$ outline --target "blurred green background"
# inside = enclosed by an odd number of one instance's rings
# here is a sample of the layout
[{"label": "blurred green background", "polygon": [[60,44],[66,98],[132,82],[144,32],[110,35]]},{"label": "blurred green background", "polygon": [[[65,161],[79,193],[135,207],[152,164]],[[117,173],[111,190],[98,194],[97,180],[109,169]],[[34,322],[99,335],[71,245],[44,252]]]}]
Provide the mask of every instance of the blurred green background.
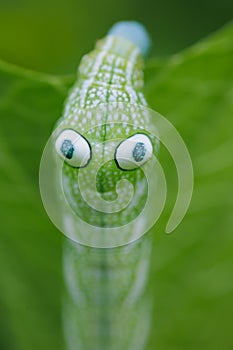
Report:
[{"label": "blurred green background", "polygon": [[174,53],[195,42],[202,37],[215,30],[231,19],[233,11],[233,5],[231,0],[212,1],[208,0],[196,0],[195,2],[182,0],[136,0],[132,1],[126,0],[109,1],[105,0],[96,1],[86,0],[43,0],[37,1],[21,0],[1,0],[0,15],[0,31],[1,35],[0,50],[2,59],[30,68],[45,72],[60,73],[73,73],[82,55],[92,49],[96,39],[104,36],[112,24],[120,20],[138,20],[145,24],[151,34],[153,41],[152,55],[165,56]]},{"label": "blurred green background", "polygon": [[61,258],[63,237],[50,222],[43,208],[39,195],[38,172],[42,150],[56,120],[61,114],[63,102],[70,86],[74,82],[76,69],[82,55],[92,49],[96,39],[104,35],[114,22],[124,19],[135,19],[143,22],[151,34],[153,45],[150,58],[145,63],[145,94],[151,106],[164,115],[175,125],[188,146],[193,162],[195,177],[195,185],[191,207],[183,222],[171,236],[164,235],[164,228],[174,202],[177,189],[176,169],[170,157],[162,147],[160,157],[168,182],[168,199],[164,213],[152,232],[153,238],[153,255],[149,285],[154,295],[154,307],[152,329],[146,350],[233,350],[232,326],[233,322],[233,213],[233,173],[232,140],[233,118],[233,24],[227,23],[232,19],[233,2],[228,0],[214,1],[152,1],[148,0],[124,1],[44,1],[0,1],[0,130],[0,286],[0,349],[5,350],[65,350],[62,333],[61,320],[62,266]]}]

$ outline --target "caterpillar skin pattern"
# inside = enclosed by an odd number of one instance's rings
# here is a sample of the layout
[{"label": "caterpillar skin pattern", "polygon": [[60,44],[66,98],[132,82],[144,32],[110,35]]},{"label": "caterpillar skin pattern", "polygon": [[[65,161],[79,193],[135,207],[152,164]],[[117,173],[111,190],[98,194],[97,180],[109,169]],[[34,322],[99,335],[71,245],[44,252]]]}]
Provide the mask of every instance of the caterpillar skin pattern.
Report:
[{"label": "caterpillar skin pattern", "polygon": [[83,247],[67,241],[64,248],[64,273],[67,290],[64,301],[63,316],[64,331],[68,350],[122,350],[143,350],[145,346],[150,329],[152,305],[150,295],[146,289],[150,257],[150,240],[146,238],[139,242],[123,247],[116,248],[105,251],[101,249]]},{"label": "caterpillar skin pattern", "polygon": [[[114,26],[105,38],[97,42],[94,50],[83,57],[78,72],[78,78],[66,102],[63,116],[59,121],[56,146],[59,154],[65,158],[63,173],[64,192],[71,207],[77,215],[90,224],[96,226],[96,231],[101,233],[102,228],[123,225],[136,217],[145,203],[147,192],[147,183],[140,166],[151,157],[146,153],[149,148],[156,150],[158,146],[157,142],[150,139],[141,131],[148,120],[146,114],[138,113],[137,105],[147,106],[143,93],[143,56],[148,49],[149,39],[143,27],[136,22],[121,22]],[[66,285],[66,296],[64,302],[64,327],[68,350],[132,350],[143,350],[150,326],[150,298],[145,298],[151,243],[148,237],[127,246],[111,249],[99,249],[82,246],[69,240],[64,241],[64,273]],[[103,198],[110,201],[116,199],[116,184],[124,178],[134,185],[135,190],[133,200],[126,209],[120,210],[122,203],[120,198],[113,213],[103,213],[83,200],[77,179],[79,171],[85,171],[84,184],[88,195],[95,204],[95,198],[92,192],[93,180],[91,166],[96,163],[103,164],[98,172],[95,185]],[[125,152],[124,141],[117,150],[99,143],[116,138],[126,139],[134,137],[136,143],[132,153],[139,166],[135,168],[129,163],[117,158],[119,152]],[[109,114],[112,102],[117,104],[117,110],[123,121],[120,126],[108,121],[108,113],[96,113],[96,108],[109,104]],[[87,154],[90,147],[90,154],[83,164],[72,142],[73,132],[82,136],[78,150],[84,150]],[[74,222],[69,222],[64,212],[64,220],[71,229],[78,230]],[[135,125],[128,125],[127,113],[134,116]],[[106,154],[115,152],[115,159],[105,162]],[[128,195],[125,191],[123,198]],[[115,120],[119,120],[116,113]]]}]

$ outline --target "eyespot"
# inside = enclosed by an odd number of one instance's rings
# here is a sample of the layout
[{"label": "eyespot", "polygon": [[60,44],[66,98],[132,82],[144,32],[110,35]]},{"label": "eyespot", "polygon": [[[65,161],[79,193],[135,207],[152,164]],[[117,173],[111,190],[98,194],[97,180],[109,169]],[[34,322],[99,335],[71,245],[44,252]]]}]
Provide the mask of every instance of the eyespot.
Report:
[{"label": "eyespot", "polygon": [[73,167],[85,167],[89,162],[91,158],[91,149],[90,145],[86,139],[76,131],[69,129],[65,129],[67,130],[63,130],[56,140],[55,145],[56,150],[61,157],[68,164]]},{"label": "eyespot", "polygon": [[133,170],[141,166],[151,158],[153,151],[153,147],[151,141],[148,136],[144,134],[138,133],[121,142],[116,149],[115,154],[115,160],[118,167],[124,170]]}]

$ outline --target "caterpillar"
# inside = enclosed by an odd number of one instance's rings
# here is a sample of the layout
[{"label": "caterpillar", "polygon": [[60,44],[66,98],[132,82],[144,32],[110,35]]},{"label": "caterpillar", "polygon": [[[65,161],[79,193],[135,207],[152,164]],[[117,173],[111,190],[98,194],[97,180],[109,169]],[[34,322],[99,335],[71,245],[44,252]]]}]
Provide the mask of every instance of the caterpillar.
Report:
[{"label": "caterpillar", "polygon": [[[78,72],[78,78],[66,102],[63,117],[59,121],[53,136],[55,140],[55,148],[63,163],[62,172],[63,189],[66,198],[76,217],[72,218],[67,214],[66,219],[66,231],[80,232],[85,231],[85,241],[92,246],[112,247],[108,239],[112,240],[114,228],[125,225],[137,217],[146,203],[148,186],[147,180],[142,171],[151,165],[149,161],[158,150],[159,143],[157,138],[147,132],[147,126],[150,122],[147,110],[139,109],[139,106],[145,107],[147,104],[142,91],[143,87],[143,62],[142,55],[148,50],[149,38],[144,28],[136,22],[122,23],[115,25],[104,39],[98,41],[94,50],[83,57]],[[102,239],[102,244],[87,240],[90,224],[95,228],[90,234],[91,238]],[[137,231],[138,221],[130,230]],[[126,230],[125,234],[131,242],[130,233]],[[134,195],[132,189],[129,184],[134,186]],[[83,219],[77,223],[77,217]],[[113,229],[109,235],[109,228]],[[83,224],[85,221],[89,226]],[[113,245],[123,245],[119,243]]]},{"label": "caterpillar", "polygon": [[[143,93],[143,58],[149,47],[149,38],[143,26],[135,22],[120,22],[113,27],[105,38],[98,41],[93,51],[83,57],[78,72],[78,78],[67,99],[63,115],[56,126],[56,131],[53,136],[56,152],[62,163],[62,184],[65,197],[75,215],[94,228],[94,232],[101,237],[103,230],[114,229],[125,225],[136,218],[145,204],[147,196],[147,182],[142,169],[150,160],[154,152],[158,151],[158,140],[150,136],[144,128],[148,122],[146,113],[138,112],[138,106],[147,106]],[[64,244],[63,262],[66,291],[63,313],[64,329],[68,350],[143,349],[145,345],[150,326],[150,297],[145,298],[151,244],[149,238],[145,238],[122,247],[106,249],[102,240],[103,249],[84,246],[67,239]],[[79,232],[84,235],[88,235],[85,229],[72,220],[67,213],[63,213],[66,230]],[[128,205],[130,188],[124,186],[116,193],[116,185],[125,180],[134,185],[134,195]],[[78,178],[80,174],[86,198],[80,189]],[[125,232],[130,238],[132,232]],[[106,247],[111,246],[107,240]],[[138,230],[136,226],[132,230]]]},{"label": "caterpillar", "polygon": [[147,281],[150,262],[151,241],[149,235],[142,237],[154,224],[162,212],[166,198],[166,181],[164,172],[157,158],[161,141],[171,155],[175,163],[178,177],[178,190],[177,199],[166,227],[166,233],[173,231],[180,223],[188,209],[192,194],[193,184],[193,170],[189,153],[180,135],[171,123],[158,113],[149,109],[143,93],[143,59],[149,49],[150,41],[148,34],[142,25],[136,22],[120,22],[113,26],[105,38],[97,41],[94,50],[82,58],[78,71],[78,77],[65,102],[63,115],[57,122],[44,150],[40,165],[40,191],[44,206],[51,220],[69,239],[65,239],[63,256],[64,276],[66,289],[63,310],[64,330],[68,350],[103,350],[108,349],[143,350],[150,327],[151,299],[148,295]]}]

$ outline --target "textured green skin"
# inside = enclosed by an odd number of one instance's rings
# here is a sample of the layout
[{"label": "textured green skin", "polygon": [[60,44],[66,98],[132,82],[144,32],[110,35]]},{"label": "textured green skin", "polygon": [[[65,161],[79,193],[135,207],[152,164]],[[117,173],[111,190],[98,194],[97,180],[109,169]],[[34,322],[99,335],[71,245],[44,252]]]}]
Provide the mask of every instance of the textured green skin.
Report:
[{"label": "textured green skin", "polygon": [[[123,140],[136,133],[142,131],[140,128],[146,125],[146,116],[138,113],[136,106],[135,111],[134,126],[128,125],[129,120],[125,119],[124,123],[114,125],[109,122],[109,114],[105,111],[97,121],[95,107],[105,103],[118,102],[117,109],[119,113],[127,112],[134,113],[134,106],[147,104],[142,93],[143,81],[143,63],[139,50],[132,44],[124,39],[110,36],[98,42],[95,50],[83,58],[79,68],[78,79],[67,100],[63,117],[60,121],[58,131],[68,128],[76,130],[88,140],[92,147],[92,158],[88,170],[94,163],[103,164],[106,152],[114,154],[115,148],[110,149],[103,144],[102,148],[97,152],[95,146],[101,142],[118,138]],[[83,201],[78,187],[72,186],[77,181],[79,169],[72,169],[69,165],[64,164],[65,193],[72,208],[78,215],[91,224],[104,227],[117,226],[128,222],[137,216],[145,202],[147,190],[147,183],[140,168],[129,172],[120,170],[113,160],[104,165],[97,175],[97,190],[102,193],[104,198],[111,200],[115,199],[116,195],[115,188],[118,181],[125,178],[137,188],[144,186],[142,194],[133,201],[128,209],[118,214],[102,214],[91,208]],[[87,191],[92,181],[86,173],[85,183]]]},{"label": "textured green skin", "polygon": [[[147,277],[150,247],[150,241],[146,238],[126,247],[111,249],[96,249],[84,247],[67,240],[65,244],[64,255],[64,272],[67,288],[64,310],[64,325],[68,349],[73,350],[116,350],[143,349],[149,326],[148,299],[143,298]],[[95,145],[102,142],[116,138],[125,139],[141,130],[146,123],[146,116],[142,114],[136,114],[134,122],[140,126],[116,125],[108,124],[108,114],[104,113],[97,121],[94,111],[97,106],[103,103],[115,102],[119,103],[118,108],[119,113],[124,112],[128,107],[133,114],[133,104],[147,106],[142,92],[143,82],[143,62],[138,48],[122,38],[109,36],[97,43],[95,50],[84,57],[79,67],[78,78],[66,102],[64,114],[59,122],[58,131],[69,128],[77,131],[86,138],[93,148],[92,161],[103,164],[105,151],[114,153],[114,149],[106,149],[105,145],[101,146],[101,152],[95,152]],[[128,222],[138,215],[145,202],[147,193],[147,183],[141,168],[131,171],[121,171],[112,160],[103,166],[97,175],[97,189],[105,199],[115,199],[116,194],[115,189],[116,183],[123,178],[129,180],[135,187],[135,195],[131,205],[125,210],[111,214],[101,213],[89,207],[82,199],[78,186],[74,186],[77,181],[78,172],[83,171],[64,164],[63,173],[65,194],[71,206],[78,215],[88,222],[99,227],[114,227]],[[87,189],[91,186],[88,174],[85,179]],[[97,123],[102,124],[98,127],[94,127]],[[128,103],[127,107],[121,103]]]},{"label": "textured green skin", "polygon": [[66,242],[64,253],[64,273],[67,290],[64,302],[64,312],[63,316],[65,333],[67,344],[69,350],[122,350],[140,350],[144,349],[150,327],[151,300],[146,289],[151,247],[149,238],[145,238],[139,242],[123,247],[108,250],[83,247],[70,241]]}]

